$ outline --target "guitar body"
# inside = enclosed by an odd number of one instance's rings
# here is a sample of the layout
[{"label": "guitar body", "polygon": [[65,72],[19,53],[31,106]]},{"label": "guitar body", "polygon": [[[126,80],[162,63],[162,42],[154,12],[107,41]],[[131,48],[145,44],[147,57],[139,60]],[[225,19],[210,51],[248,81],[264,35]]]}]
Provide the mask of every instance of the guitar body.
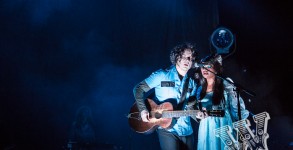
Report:
[{"label": "guitar body", "polygon": [[144,122],[141,120],[140,113],[137,107],[136,103],[134,103],[130,110],[130,112],[128,116],[128,121],[131,128],[135,131],[139,133],[149,134],[153,132],[155,129],[159,127],[166,128],[170,127],[172,122],[172,118],[162,118],[161,115],[163,111],[171,111],[173,110],[173,106],[171,103],[167,102],[157,105],[153,100],[149,99],[147,99],[146,105],[147,105],[149,113],[150,113],[149,118],[150,121],[148,122]]},{"label": "guitar body", "polygon": [[[131,128],[135,131],[139,133],[149,134],[153,132],[156,128],[161,127],[166,129],[167,128],[172,127],[172,122],[174,117],[189,116],[195,116],[200,112],[202,111],[198,110],[173,110],[173,105],[169,102],[165,102],[159,105],[152,100],[151,99],[147,99],[145,103],[147,108],[149,112],[149,122],[143,122],[141,118],[140,113],[137,107],[136,103],[133,104],[127,117],[128,117],[128,121]],[[210,116],[218,117],[222,117],[226,114],[224,110],[206,110],[205,112]]]}]

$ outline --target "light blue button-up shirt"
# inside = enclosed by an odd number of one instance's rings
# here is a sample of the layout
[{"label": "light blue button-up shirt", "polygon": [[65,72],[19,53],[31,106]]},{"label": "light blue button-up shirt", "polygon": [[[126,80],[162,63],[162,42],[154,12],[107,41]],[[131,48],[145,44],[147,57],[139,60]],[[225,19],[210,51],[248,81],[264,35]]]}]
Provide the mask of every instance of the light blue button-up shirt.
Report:
[{"label": "light blue button-up shirt", "polygon": [[[151,89],[155,88],[156,100],[160,102],[171,101],[175,102],[177,105],[180,101],[180,99],[183,88],[184,83],[187,78],[187,74],[184,76],[182,80],[180,80],[179,75],[174,65],[172,65],[172,66],[165,70],[161,69],[157,71],[152,73],[149,77],[145,79],[145,81]],[[172,127],[167,129],[168,131],[176,134],[180,136],[186,136],[192,134],[193,132],[191,124],[191,121],[189,116],[184,116],[179,118],[178,117],[177,121],[172,124]],[[195,93],[196,85],[193,79],[189,80],[188,90],[186,96],[186,101],[191,95],[195,95]],[[186,106],[183,106],[184,110],[186,110]]]}]

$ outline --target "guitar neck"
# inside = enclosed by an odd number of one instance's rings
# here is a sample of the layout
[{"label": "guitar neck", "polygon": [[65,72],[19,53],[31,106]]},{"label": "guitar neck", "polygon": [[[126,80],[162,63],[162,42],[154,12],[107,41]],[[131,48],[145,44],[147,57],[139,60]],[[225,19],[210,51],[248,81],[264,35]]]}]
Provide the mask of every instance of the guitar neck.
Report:
[{"label": "guitar neck", "polygon": [[182,111],[184,110],[179,110],[177,111],[163,111],[162,114],[162,118],[170,118],[175,117],[190,116],[194,116],[200,111],[198,110],[190,110]]}]

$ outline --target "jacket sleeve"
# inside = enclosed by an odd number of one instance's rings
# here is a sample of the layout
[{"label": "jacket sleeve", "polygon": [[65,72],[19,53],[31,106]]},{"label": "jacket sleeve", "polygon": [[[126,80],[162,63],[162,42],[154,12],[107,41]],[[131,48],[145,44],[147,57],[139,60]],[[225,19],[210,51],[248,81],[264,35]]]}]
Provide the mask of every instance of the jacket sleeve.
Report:
[{"label": "jacket sleeve", "polygon": [[[233,120],[239,120],[238,113],[238,103],[237,94],[235,90],[234,91],[234,86],[226,81],[224,81],[225,90],[227,93],[228,104],[230,108],[230,110],[231,116]],[[241,119],[246,119],[249,115],[249,111],[245,109],[245,104],[242,98],[239,96],[240,107]],[[227,78],[228,80],[232,82],[233,81],[229,78]]]},{"label": "jacket sleeve", "polygon": [[149,91],[150,89],[150,88],[146,82],[144,81],[141,82],[134,87],[133,92],[136,102],[138,108],[141,113],[142,110],[146,110],[148,111],[146,107],[144,99],[145,95],[145,93]]}]

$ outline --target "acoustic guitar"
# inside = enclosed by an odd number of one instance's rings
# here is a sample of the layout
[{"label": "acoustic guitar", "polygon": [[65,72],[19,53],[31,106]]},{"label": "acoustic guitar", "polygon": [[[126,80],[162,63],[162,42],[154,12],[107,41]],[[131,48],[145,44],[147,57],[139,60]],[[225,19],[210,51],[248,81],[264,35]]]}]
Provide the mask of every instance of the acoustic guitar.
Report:
[{"label": "acoustic guitar", "polygon": [[[172,127],[172,122],[174,117],[175,118],[183,116],[196,116],[197,113],[202,112],[199,110],[173,110],[173,105],[169,102],[165,102],[158,105],[158,104],[151,99],[148,98],[146,101],[146,105],[148,106],[149,116],[149,122],[143,122],[140,116],[140,113],[137,107],[136,103],[133,104],[127,117],[128,118],[128,122],[130,126],[135,132],[139,133],[148,134],[152,133],[155,129],[159,127],[159,126],[166,129]],[[222,117],[223,117],[225,113],[224,110],[207,110],[206,112],[209,116]]]}]

